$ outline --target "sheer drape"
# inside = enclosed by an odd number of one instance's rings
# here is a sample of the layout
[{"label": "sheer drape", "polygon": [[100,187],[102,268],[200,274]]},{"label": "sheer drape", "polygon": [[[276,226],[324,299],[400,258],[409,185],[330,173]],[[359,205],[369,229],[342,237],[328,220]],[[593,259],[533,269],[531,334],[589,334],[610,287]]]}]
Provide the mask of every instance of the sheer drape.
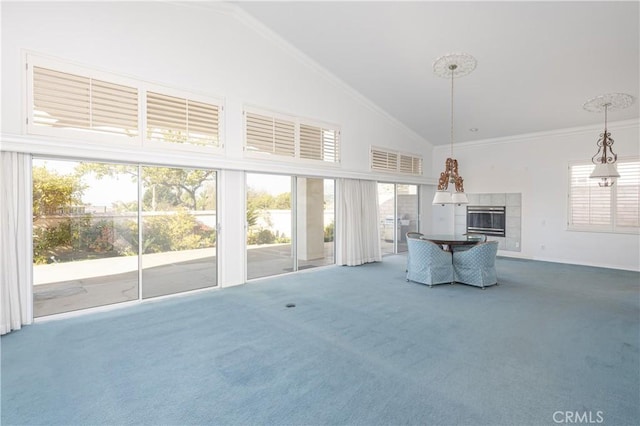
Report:
[{"label": "sheer drape", "polygon": [[336,264],[353,266],[376,261],[381,261],[380,236],[378,213],[378,202],[377,183],[373,181],[341,179],[338,182],[336,233],[337,240],[336,255]]},{"label": "sheer drape", "polygon": [[0,334],[5,334],[13,330],[20,329],[22,325],[29,324],[33,321],[32,305],[31,218],[30,204],[31,200],[31,173],[30,169],[31,159],[29,155],[11,152],[1,152],[0,211],[0,256]]}]

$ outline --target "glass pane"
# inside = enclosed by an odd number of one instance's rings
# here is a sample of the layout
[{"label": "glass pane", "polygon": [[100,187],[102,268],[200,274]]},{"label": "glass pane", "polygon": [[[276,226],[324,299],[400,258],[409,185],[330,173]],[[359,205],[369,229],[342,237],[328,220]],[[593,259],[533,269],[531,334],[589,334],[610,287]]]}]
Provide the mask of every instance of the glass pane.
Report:
[{"label": "glass pane", "polygon": [[336,263],[334,257],[334,180],[318,178],[297,178],[297,224],[296,228],[298,269],[304,269]]},{"label": "glass pane", "polygon": [[418,185],[409,185],[397,184],[397,200],[398,224],[398,252],[403,252],[407,251],[406,232],[418,231],[419,227],[418,219],[419,215]]},{"label": "glass pane", "polygon": [[129,166],[87,162],[34,159],[32,171],[33,185],[33,241],[34,317],[42,316],[138,299],[138,277],[137,168]]},{"label": "glass pane", "polygon": [[384,183],[378,183],[378,189],[379,211],[380,222],[381,248],[382,254],[392,254],[395,252],[394,247],[394,243],[396,231],[394,184]]},{"label": "glass pane", "polygon": [[142,297],[147,298],[193,290],[217,285],[216,234],[216,172],[211,170],[155,167],[141,167],[142,191],[142,236]]},{"label": "glass pane", "polygon": [[294,266],[291,239],[292,222],[291,215],[291,177],[277,175],[246,173],[246,200],[247,210],[246,214],[247,228],[247,278],[250,279],[284,273],[293,271]]}]

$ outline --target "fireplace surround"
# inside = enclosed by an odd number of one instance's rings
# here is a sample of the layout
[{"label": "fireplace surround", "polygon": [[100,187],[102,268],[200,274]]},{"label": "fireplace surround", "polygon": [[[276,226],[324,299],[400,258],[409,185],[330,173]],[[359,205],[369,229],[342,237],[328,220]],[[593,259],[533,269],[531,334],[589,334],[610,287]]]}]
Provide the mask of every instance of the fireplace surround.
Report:
[{"label": "fireplace surround", "polygon": [[488,207],[505,206],[505,211],[504,236],[486,234],[488,240],[498,241],[500,251],[521,252],[522,248],[521,230],[522,220],[521,216],[522,212],[522,193],[467,193],[469,204],[467,205],[454,206],[454,233],[459,234],[463,234],[467,232],[467,207],[471,206]]}]

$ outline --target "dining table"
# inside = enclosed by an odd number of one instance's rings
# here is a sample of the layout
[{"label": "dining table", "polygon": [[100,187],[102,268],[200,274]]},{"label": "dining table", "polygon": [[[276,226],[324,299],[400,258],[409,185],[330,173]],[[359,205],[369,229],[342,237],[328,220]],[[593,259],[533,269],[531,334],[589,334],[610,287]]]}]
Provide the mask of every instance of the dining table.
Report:
[{"label": "dining table", "polygon": [[456,234],[425,234],[420,237],[420,239],[427,240],[432,242],[441,246],[444,250],[452,252],[454,246],[471,245],[477,244],[483,241],[477,236],[472,235]]}]

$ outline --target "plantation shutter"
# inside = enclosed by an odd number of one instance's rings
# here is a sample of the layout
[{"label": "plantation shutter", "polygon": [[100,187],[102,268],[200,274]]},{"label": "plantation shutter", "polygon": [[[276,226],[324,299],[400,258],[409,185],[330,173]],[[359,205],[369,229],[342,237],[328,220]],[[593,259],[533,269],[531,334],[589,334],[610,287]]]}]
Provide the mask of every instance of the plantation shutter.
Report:
[{"label": "plantation shutter", "polygon": [[397,153],[378,149],[372,148],[371,153],[371,169],[381,171],[396,171],[398,168],[398,157]]},{"label": "plantation shutter", "polygon": [[640,227],[640,161],[633,162],[619,162],[617,167],[620,176],[614,186],[616,193],[616,226],[621,227]]},{"label": "plantation shutter", "polygon": [[323,160],[323,132],[321,128],[300,124],[300,158]]},{"label": "plantation shutter", "polygon": [[371,147],[371,170],[398,172],[413,175],[422,175],[422,158],[413,155],[403,154],[393,151]]},{"label": "plantation shutter", "polygon": [[587,165],[575,165],[570,167],[570,209],[571,213],[570,224],[579,226],[596,225],[603,226],[612,225],[611,216],[611,187],[602,187],[598,186],[597,180],[589,178],[594,166],[592,163]]},{"label": "plantation shutter", "polygon": [[414,174],[422,175],[423,171],[422,166],[422,158],[413,157],[412,159],[413,163],[413,168]]},{"label": "plantation shutter", "polygon": [[319,160],[330,162],[339,162],[339,132],[332,129],[328,129],[304,124],[300,124],[300,158]]},{"label": "plantation shutter", "polygon": [[246,147],[248,151],[262,152],[291,157],[295,157],[295,123],[292,121],[285,120],[254,113],[246,112]]},{"label": "plantation shutter", "polygon": [[623,232],[635,232],[640,226],[640,160],[625,160],[616,162],[620,176],[612,187],[599,187],[597,179],[590,179],[589,176],[593,169],[594,164],[570,165],[569,221],[569,226],[579,229],[600,231]]},{"label": "plantation shutter", "polygon": [[41,67],[33,66],[33,124],[37,126],[45,126],[59,128],[68,128],[131,136],[138,136],[138,89],[122,85]]},{"label": "plantation shutter", "polygon": [[322,138],[323,160],[328,162],[339,163],[340,161],[340,133],[338,130],[328,129],[323,129]]},{"label": "plantation shutter", "polygon": [[147,110],[146,114],[147,124],[147,138],[155,141],[215,146],[220,146],[219,131],[219,106],[179,97],[170,96],[154,92],[147,92]]},{"label": "plantation shutter", "polygon": [[412,157],[405,155],[400,155],[400,171],[404,173],[412,173],[413,169],[413,166]]},{"label": "plantation shutter", "polygon": [[420,158],[408,155],[400,155],[400,172],[405,173],[417,175],[422,175],[422,159]]}]

